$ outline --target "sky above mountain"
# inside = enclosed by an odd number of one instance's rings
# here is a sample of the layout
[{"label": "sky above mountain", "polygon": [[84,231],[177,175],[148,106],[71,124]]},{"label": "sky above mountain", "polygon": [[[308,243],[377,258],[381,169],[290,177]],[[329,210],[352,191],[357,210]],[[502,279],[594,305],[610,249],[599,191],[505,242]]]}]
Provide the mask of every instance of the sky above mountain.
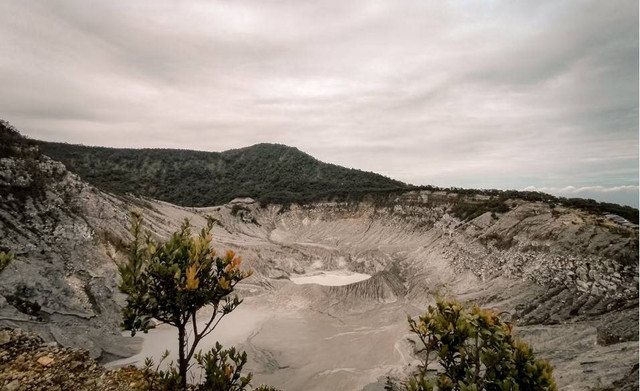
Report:
[{"label": "sky above mountain", "polygon": [[0,115],[28,136],[45,140],[122,147],[165,147],[219,151],[268,141],[294,146],[326,162],[377,172],[409,183],[464,187],[538,190],[571,197],[585,197],[638,206],[638,1],[625,1],[389,1],[299,0],[117,1],[8,1],[0,3]]}]

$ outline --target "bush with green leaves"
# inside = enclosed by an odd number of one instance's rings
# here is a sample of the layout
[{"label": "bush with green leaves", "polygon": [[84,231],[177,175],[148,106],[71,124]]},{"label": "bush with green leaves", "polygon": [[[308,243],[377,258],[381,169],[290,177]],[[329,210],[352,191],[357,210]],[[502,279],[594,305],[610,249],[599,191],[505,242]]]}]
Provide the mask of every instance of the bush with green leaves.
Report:
[{"label": "bush with green leaves", "polygon": [[14,258],[14,254],[12,252],[8,252],[0,251],[0,273],[5,269]]},{"label": "bush with green leaves", "polygon": [[[253,374],[242,375],[242,370],[247,361],[247,356],[245,352],[239,352],[234,348],[224,349],[220,343],[216,343],[216,346],[204,354],[197,352],[194,356],[201,372],[200,383],[189,385],[189,390],[194,391],[239,391],[248,390]],[[144,381],[141,389],[149,391],[181,391],[179,371],[172,362],[167,365],[167,369],[161,369],[162,364],[169,356],[170,352],[166,349],[157,365],[152,358],[146,358],[142,372]],[[279,391],[277,388],[261,385],[253,390],[260,391]],[[197,380],[197,376],[192,376]]]},{"label": "bush with green leaves", "polygon": [[415,320],[409,317],[410,330],[418,337],[424,347],[424,360],[418,374],[407,381],[404,386],[407,391],[453,391],[516,391],[520,390],[541,391],[553,391],[557,390],[552,373],[552,368],[547,361],[536,359],[532,349],[512,334],[512,325],[500,319],[497,313],[474,306],[470,310],[453,300],[438,300],[435,306],[429,306],[427,313]]},{"label": "bush with green leaves", "polygon": [[168,350],[165,350],[160,360],[156,365],[152,358],[149,357],[145,358],[143,369],[144,384],[141,384],[141,389],[147,391],[161,390],[164,391],[178,391],[180,388],[180,378],[178,371],[173,362],[169,363],[167,371],[160,368],[163,362],[169,357],[170,353]]},{"label": "bush with green leaves", "polygon": [[[241,370],[246,361],[246,354],[237,352],[234,348],[225,350],[218,344],[210,352],[203,354],[196,351],[197,345],[214,330],[221,320],[242,302],[239,298],[230,296],[236,284],[251,275],[251,271],[244,271],[239,268],[242,259],[229,250],[224,256],[217,256],[211,245],[211,232],[214,222],[211,218],[197,236],[192,236],[192,228],[188,220],[167,241],[155,241],[149,232],[143,229],[143,219],[140,213],[134,212],[132,216],[131,232],[133,239],[129,247],[128,262],[120,266],[119,270],[122,281],[119,288],[126,296],[126,305],[123,310],[123,328],[135,335],[136,331],[148,332],[152,318],[178,328],[179,353],[177,370],[171,363],[168,371],[157,371],[152,379],[162,385],[160,389],[187,390],[187,375],[192,357],[203,368],[204,383],[195,387],[202,390],[216,390],[237,391],[244,390],[251,380],[251,375],[241,376]],[[211,307],[211,315],[203,325],[198,323],[196,318],[198,311],[207,306]],[[149,370],[153,364],[149,360],[147,366]]]},{"label": "bush with green leaves", "polygon": [[199,353],[194,356],[199,365],[203,368],[205,375],[203,386],[204,390],[214,390],[237,391],[243,390],[249,385],[253,375],[250,373],[246,376],[241,375],[242,370],[247,361],[247,357],[246,352],[239,353],[235,348],[225,349],[217,342],[215,348],[204,354]]}]

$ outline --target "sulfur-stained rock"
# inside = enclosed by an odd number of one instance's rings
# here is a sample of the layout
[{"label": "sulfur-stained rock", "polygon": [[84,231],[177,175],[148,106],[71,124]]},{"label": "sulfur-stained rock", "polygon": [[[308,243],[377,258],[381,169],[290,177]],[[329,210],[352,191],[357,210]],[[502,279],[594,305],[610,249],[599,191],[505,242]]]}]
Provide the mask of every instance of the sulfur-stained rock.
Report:
[{"label": "sulfur-stained rock", "polygon": [[54,361],[54,358],[47,356],[43,356],[37,359],[38,364],[42,365],[43,366],[47,366],[51,365]]}]

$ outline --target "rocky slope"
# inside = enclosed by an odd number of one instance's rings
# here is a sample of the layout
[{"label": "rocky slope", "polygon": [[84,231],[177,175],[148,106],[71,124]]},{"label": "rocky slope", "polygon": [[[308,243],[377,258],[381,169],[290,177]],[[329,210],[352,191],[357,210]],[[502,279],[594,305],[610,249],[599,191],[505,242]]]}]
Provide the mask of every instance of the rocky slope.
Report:
[{"label": "rocky slope", "polygon": [[146,384],[146,378],[140,370],[130,367],[112,371],[107,371],[89,356],[86,350],[61,347],[55,342],[46,343],[36,334],[25,332],[19,329],[0,330],[0,383],[2,391],[44,390],[59,391],[73,390],[82,391],[131,391],[143,389]]},{"label": "rocky slope", "polygon": [[105,236],[117,237],[127,231],[123,228],[107,229],[109,218],[115,218],[113,228],[126,223],[125,213],[108,215],[106,211],[114,212],[123,206],[124,201],[107,196],[84,184],[66,170],[64,166],[38,153],[36,146],[16,144],[12,152],[0,158],[0,247],[15,253],[16,257],[5,269],[0,280],[0,321],[4,326],[21,327],[37,331],[48,339],[57,341],[64,345],[80,345],[88,349],[96,357],[104,354],[128,355],[132,350],[119,348],[118,317],[113,315],[119,311],[116,294],[116,266],[110,255],[116,250],[104,241]]},{"label": "rocky slope", "polygon": [[[483,195],[423,190],[353,202],[261,207],[251,199],[238,199],[228,204],[206,208],[185,208],[158,201],[107,194],[81,181],[64,166],[39,153],[33,144],[17,141],[0,156],[0,250],[13,250],[17,256],[0,277],[0,325],[36,331],[48,341],[88,349],[91,356],[105,360],[131,355],[137,346],[119,334],[119,310],[122,299],[117,291],[116,263],[123,259],[129,210],[141,209],[153,234],[166,236],[186,218],[201,227],[207,214],[219,221],[214,230],[215,247],[237,250],[256,274],[238,289],[253,309],[271,314],[240,344],[249,351],[256,379],[285,389],[381,389],[378,381],[388,374],[401,375],[414,360],[405,322],[406,314],[417,315],[440,294],[502,310],[516,324],[519,333],[556,366],[556,377],[562,390],[617,389],[637,380],[638,346],[638,232],[601,216],[550,203],[511,199],[498,209],[488,206],[493,200]],[[337,270],[370,274],[372,278],[345,286],[296,285],[288,277]],[[481,212],[467,221],[456,217],[455,209],[468,204]]]}]

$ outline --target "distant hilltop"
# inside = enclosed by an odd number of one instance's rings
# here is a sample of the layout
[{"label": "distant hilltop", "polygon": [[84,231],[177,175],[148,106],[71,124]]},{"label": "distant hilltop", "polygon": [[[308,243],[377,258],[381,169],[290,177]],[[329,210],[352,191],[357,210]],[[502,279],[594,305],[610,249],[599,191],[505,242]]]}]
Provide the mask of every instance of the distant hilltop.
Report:
[{"label": "distant hilltop", "polygon": [[237,198],[250,197],[262,204],[298,204],[330,200],[338,201],[360,200],[367,196],[385,199],[387,203],[399,194],[418,189],[441,190],[460,195],[478,194],[487,196],[487,202],[477,208],[461,205],[457,210],[467,218],[484,210],[498,210],[504,200],[514,198],[565,205],[598,214],[617,214],[633,223],[638,224],[638,210],[631,207],[579,198],[568,199],[538,192],[465,189],[454,188],[442,189],[431,186],[414,186],[374,173],[325,163],[295,148],[284,145],[263,143],[244,148],[218,152],[209,152],[173,149],[130,149],[99,147],[37,141],[43,153],[65,164],[67,168],[88,182],[104,190],[118,194],[129,194],[148,197],[182,206],[193,207],[220,205]]},{"label": "distant hilltop", "polygon": [[277,203],[284,204],[318,200],[337,195],[385,190],[399,190],[407,188],[407,184],[373,173],[339,166],[322,162],[296,148],[278,144],[259,144],[244,148],[218,152],[210,152],[170,149],[121,149],[46,142],[38,142],[43,153],[65,164],[70,171],[74,172],[90,183],[107,191],[145,196],[183,206],[207,206],[223,204],[240,197],[251,197],[263,203]]}]

